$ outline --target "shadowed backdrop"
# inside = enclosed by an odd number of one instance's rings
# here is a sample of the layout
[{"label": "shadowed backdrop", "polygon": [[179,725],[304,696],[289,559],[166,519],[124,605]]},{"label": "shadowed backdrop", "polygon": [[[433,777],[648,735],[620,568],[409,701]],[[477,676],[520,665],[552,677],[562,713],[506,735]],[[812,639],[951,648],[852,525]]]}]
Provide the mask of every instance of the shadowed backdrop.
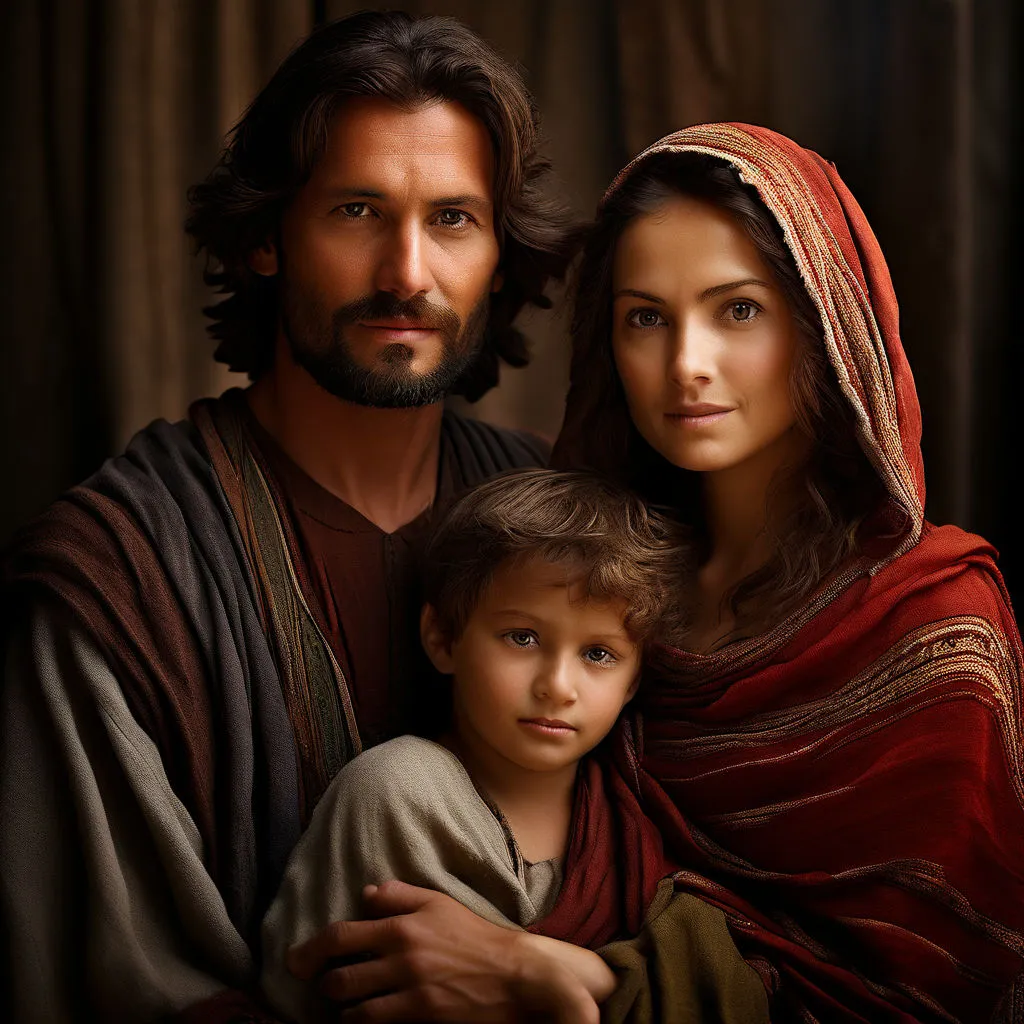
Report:
[{"label": "shadowed backdrop", "polygon": [[[745,120],[773,127],[832,160],[866,211],[887,256],[900,303],[902,335],[922,398],[929,518],[979,531],[998,546],[1010,590],[1024,602],[1024,548],[1011,499],[1024,430],[1018,413],[1024,327],[1015,307],[1020,278],[1020,187],[1011,175],[1021,144],[1017,51],[1023,34],[1015,0],[521,0],[407,0],[407,11],[458,16],[521,66],[541,108],[547,149],[563,192],[581,216],[587,216],[616,170],[647,143],[686,124],[714,120]],[[185,191],[214,165],[225,134],[282,57],[315,24],[362,9],[397,5],[333,0],[7,0],[0,18],[0,129],[4,143],[0,188],[3,332],[0,353],[0,479],[7,481],[0,509],[0,541],[157,415],[180,419],[192,399],[243,381],[213,362],[200,308],[210,299],[184,233]],[[506,372],[501,385],[471,410],[493,421],[554,435],[560,422],[568,369],[567,310],[558,302],[553,312],[529,312],[520,321],[535,350],[529,369]]]}]

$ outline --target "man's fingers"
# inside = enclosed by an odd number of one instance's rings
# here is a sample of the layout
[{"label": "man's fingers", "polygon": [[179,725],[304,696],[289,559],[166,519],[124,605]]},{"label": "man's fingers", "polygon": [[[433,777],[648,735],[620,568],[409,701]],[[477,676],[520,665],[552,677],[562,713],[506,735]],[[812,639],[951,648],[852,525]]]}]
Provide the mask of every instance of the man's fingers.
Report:
[{"label": "man's fingers", "polygon": [[337,1002],[350,1002],[389,993],[402,988],[403,978],[399,962],[389,957],[348,964],[328,970],[319,983],[319,989],[322,994]]},{"label": "man's fingers", "polygon": [[431,1007],[424,1004],[423,1000],[416,998],[416,993],[408,991],[394,993],[367,1000],[356,1007],[342,1012],[339,1019],[344,1024],[405,1024],[410,1021],[425,1021],[442,1019],[431,1015]]},{"label": "man's fingers", "polygon": [[395,880],[390,880],[379,886],[366,886],[363,891],[364,906],[367,913],[377,918],[412,913],[420,909],[428,903],[438,899],[439,895],[436,891],[419,887]]},{"label": "man's fingers", "polygon": [[303,942],[295,945],[287,952],[286,963],[289,971],[301,980],[308,981],[327,966],[327,961],[337,957],[347,957],[363,954],[379,954],[383,952],[382,945],[391,929],[386,920],[334,922]]}]

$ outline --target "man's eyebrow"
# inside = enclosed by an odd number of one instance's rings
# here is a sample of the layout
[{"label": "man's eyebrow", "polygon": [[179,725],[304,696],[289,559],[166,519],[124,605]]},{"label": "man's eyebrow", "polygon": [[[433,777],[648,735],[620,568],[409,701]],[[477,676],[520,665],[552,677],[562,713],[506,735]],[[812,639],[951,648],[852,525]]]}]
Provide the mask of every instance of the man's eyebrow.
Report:
[{"label": "man's eyebrow", "polygon": [[[429,205],[433,208],[457,207],[464,206],[490,209],[493,203],[484,196],[470,193],[438,197],[430,200]],[[334,200],[349,200],[354,201],[366,199],[372,199],[384,201],[388,199],[387,194],[375,189],[357,186],[348,188],[340,187],[327,190],[329,197]]]},{"label": "man's eyebrow", "polygon": [[484,196],[468,193],[466,194],[449,196],[437,198],[431,201],[431,205],[436,208],[468,206],[472,207],[489,208],[494,204]]},{"label": "man's eyebrow", "polygon": [[373,189],[360,187],[355,187],[351,188],[332,188],[328,190],[328,196],[333,199],[347,199],[351,200],[366,199],[386,199],[385,194]]},{"label": "man's eyebrow", "polygon": [[730,291],[734,289],[751,285],[756,285],[770,290],[773,286],[768,282],[761,279],[753,278],[747,278],[736,281],[714,286],[703,290],[698,296],[698,301],[702,302],[723,293]]}]

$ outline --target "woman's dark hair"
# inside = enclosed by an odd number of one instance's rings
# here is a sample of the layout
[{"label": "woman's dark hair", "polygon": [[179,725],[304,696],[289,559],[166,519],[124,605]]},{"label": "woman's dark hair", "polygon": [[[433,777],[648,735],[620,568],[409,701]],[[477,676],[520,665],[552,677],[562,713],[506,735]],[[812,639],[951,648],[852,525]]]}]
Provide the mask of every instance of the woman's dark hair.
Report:
[{"label": "woman's dark hair", "polygon": [[[813,442],[810,458],[797,470],[806,499],[773,525],[773,554],[765,565],[738,582],[724,597],[736,623],[730,638],[761,632],[787,616],[830,573],[857,551],[861,525],[884,504],[885,489],[858,443],[853,409],[843,395],[826,353],[821,317],[802,281],[779,224],[757,194],[726,161],[702,154],[665,152],[648,157],[607,200],[588,234],[574,286],[573,357],[575,390],[580,403],[555,451],[556,461],[612,474],[640,491],[649,500],[674,506],[694,529],[694,563],[698,565],[707,545],[699,496],[699,475],[675,468],[647,444],[633,425],[614,361],[611,338],[614,257],[618,240],[630,222],[680,195],[697,198],[728,212],[753,242],[787,301],[801,339],[790,382],[798,428]],[[692,598],[684,598],[681,609],[686,618],[692,617]],[[775,482],[768,501],[777,493],[781,479]]]},{"label": "woman's dark hair", "polygon": [[620,599],[625,605],[624,626],[635,642],[644,644],[661,636],[665,624],[676,619],[671,607],[686,572],[682,528],[648,506],[637,495],[605,477],[579,472],[532,469],[506,473],[473,489],[449,507],[433,531],[423,558],[424,597],[434,608],[443,629],[457,640],[499,566],[535,558],[567,568],[567,579],[581,585],[584,599]]},{"label": "woman's dark hair", "polygon": [[542,185],[550,164],[538,154],[538,114],[518,72],[462,23],[447,17],[414,18],[402,12],[361,12],[318,29],[289,55],[237,124],[215,170],[189,192],[190,213],[185,228],[210,260],[203,279],[229,297],[203,311],[214,320],[208,330],[219,343],[214,358],[255,379],[272,366],[277,321],[277,281],[254,273],[246,261],[253,250],[278,235],[281,214],[305,182],[325,150],[331,118],[346,98],[378,96],[406,109],[437,100],[458,102],[485,125],[494,145],[496,226],[501,252],[502,288],[493,297],[480,357],[459,382],[455,390],[473,401],[498,382],[499,357],[515,367],[527,364],[529,357],[523,336],[510,325],[525,303],[550,307],[543,291],[550,277],[563,277],[571,250],[569,212]]}]

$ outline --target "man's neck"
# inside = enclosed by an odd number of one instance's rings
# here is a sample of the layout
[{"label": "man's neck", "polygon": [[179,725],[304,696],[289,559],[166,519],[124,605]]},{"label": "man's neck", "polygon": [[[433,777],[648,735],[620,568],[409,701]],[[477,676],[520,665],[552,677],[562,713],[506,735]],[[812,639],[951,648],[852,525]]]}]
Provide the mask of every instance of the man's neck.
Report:
[{"label": "man's neck", "polygon": [[285,453],[322,487],[352,507],[386,533],[391,533],[415,518],[434,501],[438,473],[442,403],[411,409],[375,409],[340,400],[320,387],[307,372],[289,360],[278,358],[273,369],[260,378],[247,392],[249,407],[263,428],[275,439]]}]

